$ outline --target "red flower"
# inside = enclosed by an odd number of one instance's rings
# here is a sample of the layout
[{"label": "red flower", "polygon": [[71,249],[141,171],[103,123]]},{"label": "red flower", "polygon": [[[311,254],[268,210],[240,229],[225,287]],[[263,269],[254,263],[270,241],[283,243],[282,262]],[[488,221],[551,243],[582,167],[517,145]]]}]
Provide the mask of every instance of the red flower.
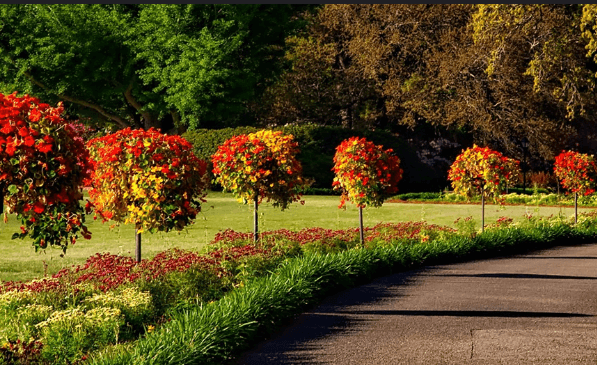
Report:
[{"label": "red flower", "polygon": [[43,213],[45,209],[45,205],[42,202],[38,201],[38,203],[37,201],[33,207],[34,212],[38,214],[39,214]]},{"label": "red flower", "polygon": [[27,127],[24,127],[20,128],[18,133],[20,137],[25,137],[30,135],[29,130]]},{"label": "red flower", "polygon": [[24,144],[28,147],[32,147],[35,143],[35,139],[30,135],[27,135],[24,140]]},{"label": "red flower", "polygon": [[41,118],[41,112],[37,109],[31,109],[29,113],[29,120],[33,122],[38,122]]},{"label": "red flower", "polygon": [[3,134],[8,135],[14,132],[14,127],[7,123],[7,124],[4,125],[3,128],[0,129],[0,132],[5,133]]}]

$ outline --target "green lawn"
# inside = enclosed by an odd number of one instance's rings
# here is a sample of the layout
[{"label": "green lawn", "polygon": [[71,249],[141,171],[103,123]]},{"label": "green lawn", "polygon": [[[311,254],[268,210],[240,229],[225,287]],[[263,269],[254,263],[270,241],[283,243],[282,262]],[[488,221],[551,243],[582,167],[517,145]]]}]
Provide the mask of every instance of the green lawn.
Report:
[{"label": "green lawn", "polygon": [[[110,223],[103,224],[88,217],[88,226],[93,235],[91,240],[81,240],[69,248],[65,257],[60,257],[61,251],[57,249],[50,249],[36,253],[27,240],[10,240],[11,235],[19,230],[19,225],[14,216],[10,216],[7,224],[0,223],[0,280],[26,280],[42,276],[44,272],[44,260],[47,265],[47,271],[50,275],[63,267],[84,262],[86,258],[97,252],[106,252],[134,256],[134,231],[132,226],[122,226],[109,230]],[[184,231],[170,233],[142,234],[143,258],[148,258],[163,250],[174,247],[197,250],[209,243],[217,232],[228,228],[238,231],[248,232],[253,229],[252,206],[238,203],[230,194],[211,192],[208,196],[202,212],[194,224]],[[260,230],[274,230],[284,228],[292,230],[299,230],[306,227],[321,227],[333,229],[343,229],[358,226],[358,211],[353,205],[344,210],[338,209],[339,196],[304,196],[305,205],[295,204],[283,212],[266,204],[260,205]],[[382,208],[368,208],[364,210],[364,225],[369,226],[382,222],[416,221],[425,220],[430,223],[452,226],[455,218],[473,216],[480,228],[480,205],[453,205],[431,204],[386,203]],[[492,205],[486,207],[486,224],[494,222],[499,216],[508,216],[517,220],[521,219],[525,212],[545,216],[561,212],[566,215],[573,215],[573,208],[563,208],[512,206],[501,207]]]}]

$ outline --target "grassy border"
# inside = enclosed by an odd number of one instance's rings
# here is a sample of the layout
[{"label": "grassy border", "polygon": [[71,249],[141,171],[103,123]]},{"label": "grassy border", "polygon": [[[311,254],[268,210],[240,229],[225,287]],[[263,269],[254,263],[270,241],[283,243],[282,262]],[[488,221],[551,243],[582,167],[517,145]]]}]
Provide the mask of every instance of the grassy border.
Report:
[{"label": "grassy border", "polygon": [[574,228],[562,224],[547,228],[513,228],[487,232],[474,238],[455,237],[445,241],[423,244],[387,246],[369,250],[355,249],[336,254],[322,255],[308,255],[288,260],[285,265],[268,277],[258,279],[232,292],[216,302],[199,307],[195,310],[178,313],[171,321],[146,337],[133,343],[114,347],[93,355],[89,362],[95,364],[217,364],[226,363],[270,334],[295,315],[320,302],[322,298],[334,292],[366,283],[373,278],[432,264],[443,264],[522,253],[566,244],[572,240],[577,244],[597,239],[597,228],[586,229]]}]

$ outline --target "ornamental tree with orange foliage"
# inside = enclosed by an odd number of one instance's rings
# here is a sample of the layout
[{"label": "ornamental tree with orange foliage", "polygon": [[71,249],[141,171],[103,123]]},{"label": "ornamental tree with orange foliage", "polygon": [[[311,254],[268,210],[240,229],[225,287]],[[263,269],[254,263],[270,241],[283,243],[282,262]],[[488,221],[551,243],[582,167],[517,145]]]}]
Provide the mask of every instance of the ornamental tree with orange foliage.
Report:
[{"label": "ornamental tree with orange foliage", "polygon": [[82,198],[81,188],[89,177],[90,167],[87,150],[82,139],[71,125],[66,123],[62,115],[64,110],[60,102],[55,108],[27,94],[19,98],[16,92],[9,95],[0,94],[0,193],[9,213],[16,213],[22,224],[21,232],[13,234],[13,239],[30,237],[36,250],[58,245],[65,252],[69,243],[74,244],[80,234],[88,239],[92,236],[84,224],[85,220],[84,211],[79,202]]},{"label": "ornamental tree with orange foliage", "polygon": [[[88,142],[93,168],[90,195],[91,200],[85,208],[92,209],[105,221],[111,220],[117,223],[134,224],[138,234],[145,230],[152,232],[160,231],[181,230],[195,219],[199,211],[209,183],[206,172],[208,165],[193,154],[191,144],[180,136],[165,135],[154,129],[144,130],[127,128],[100,138],[93,139]],[[137,249],[137,260],[140,261],[140,236],[138,235]]]},{"label": "ornamental tree with orange foliage", "polygon": [[309,184],[302,178],[302,167],[296,156],[299,152],[298,145],[292,135],[285,135],[280,131],[262,130],[248,135],[243,134],[230,138],[221,145],[212,157],[213,167],[213,172],[216,176],[215,181],[222,185],[225,191],[230,191],[240,200],[245,202],[250,201],[254,203],[255,220],[254,239],[258,239],[257,209],[259,204],[265,199],[275,207],[279,207],[284,211],[292,202],[300,201],[301,190]]},{"label": "ornamental tree with orange foliage", "polygon": [[499,152],[492,150],[487,147],[474,146],[465,150],[459,155],[451,166],[448,175],[455,193],[466,196],[470,200],[471,196],[481,195],[482,201],[482,231],[484,228],[484,205],[486,196],[498,201],[502,191],[511,181],[516,181],[520,172],[519,161],[504,156]]},{"label": "ornamental tree with orange foliage", "polygon": [[364,138],[352,137],[342,142],[336,149],[336,153],[333,160],[334,164],[333,170],[336,175],[333,182],[333,189],[342,191],[340,208],[344,207],[347,200],[353,203],[359,208],[360,234],[360,241],[364,245],[364,235],[362,215],[362,209],[368,205],[379,207],[383,204],[384,200],[398,191],[397,183],[401,180],[403,171],[399,166],[401,160],[394,155],[392,149],[383,150],[383,146],[377,145]]},{"label": "ornamental tree with orange foliage", "polygon": [[492,197],[497,200],[504,188],[512,181],[516,181],[520,172],[519,161],[507,157],[496,151],[492,150],[487,147],[483,148],[473,144],[473,147],[465,150],[459,155],[451,166],[448,175],[455,193],[463,195],[470,199],[473,196],[483,194],[484,197]]},{"label": "ornamental tree with orange foliage", "polygon": [[392,149],[383,150],[383,146],[377,145],[364,138],[352,137],[342,142],[336,149],[336,153],[333,160],[334,164],[333,170],[336,175],[333,182],[333,189],[342,191],[340,209],[349,201],[362,208],[367,206],[380,207],[386,199],[398,191],[397,183],[401,180],[403,171],[400,167],[400,159],[394,155]]}]

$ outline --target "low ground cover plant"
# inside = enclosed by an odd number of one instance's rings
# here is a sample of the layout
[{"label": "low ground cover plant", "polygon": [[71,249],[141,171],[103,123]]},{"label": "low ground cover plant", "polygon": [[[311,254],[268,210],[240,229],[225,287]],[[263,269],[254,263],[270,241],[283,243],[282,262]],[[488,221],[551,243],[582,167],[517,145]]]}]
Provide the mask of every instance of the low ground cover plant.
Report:
[{"label": "low ground cover plant", "polygon": [[[407,255],[422,255],[429,250],[448,252],[458,245],[460,254],[467,254],[466,248],[475,247],[475,242],[492,234],[515,242],[520,232],[536,232],[538,245],[544,239],[574,234],[576,229],[594,233],[597,213],[582,214],[577,226],[564,216],[538,217],[528,214],[521,223],[505,217],[486,227],[487,233],[479,235],[470,216],[459,221],[456,229],[419,222],[381,224],[367,228],[367,239],[364,247],[360,245],[358,229],[335,230],[309,228],[298,231],[280,230],[262,233],[257,243],[253,241],[253,234],[228,230],[219,233],[203,253],[172,249],[137,264],[133,258],[107,254],[91,256],[85,264],[62,270],[51,277],[25,282],[5,282],[0,287],[0,363],[76,363],[108,349],[115,344],[136,348],[144,337],[155,339],[153,332],[159,331],[161,335],[180,324],[182,316],[193,316],[203,308],[233,305],[222,299],[241,289],[283,270],[295,260],[334,257],[349,252],[361,255],[384,252],[412,252]],[[233,346],[212,326],[206,341],[227,354]],[[244,316],[238,313],[229,318],[212,317],[212,321],[228,321],[236,337],[245,331],[245,324],[233,322]],[[425,258],[401,257],[406,267]],[[268,316],[282,315],[266,310],[264,322],[272,323]],[[366,276],[384,273],[370,268]],[[297,304],[313,299],[309,297],[297,300]],[[499,246],[499,240],[485,245]],[[219,329],[225,328],[226,323],[218,323]],[[289,313],[300,307],[293,306]]]},{"label": "low ground cover plant", "polygon": [[[501,204],[518,205],[547,206],[574,206],[574,194],[560,194],[552,193],[538,189],[529,194],[512,193],[503,193],[501,196]],[[475,196],[468,198],[452,192],[439,192],[437,193],[414,193],[400,194],[393,197],[390,201],[449,203],[465,204],[466,203],[481,203],[481,196]],[[579,206],[588,207],[597,207],[597,194],[586,195],[578,196],[578,202]]]}]

